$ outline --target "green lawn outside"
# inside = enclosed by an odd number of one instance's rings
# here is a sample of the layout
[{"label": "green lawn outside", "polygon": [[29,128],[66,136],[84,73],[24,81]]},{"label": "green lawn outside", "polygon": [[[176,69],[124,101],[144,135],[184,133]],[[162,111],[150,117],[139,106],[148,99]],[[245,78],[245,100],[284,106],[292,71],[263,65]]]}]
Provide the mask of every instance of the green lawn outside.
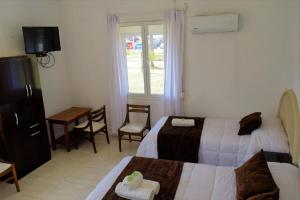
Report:
[{"label": "green lawn outside", "polygon": [[[132,93],[138,93],[143,94],[144,92],[144,81],[142,63],[142,59],[141,50],[128,50],[126,51],[127,55],[127,66],[128,70],[129,92]],[[164,84],[164,69],[163,50],[156,50],[152,52],[154,53],[150,53],[150,59],[148,60],[152,60],[152,63],[150,69],[150,78],[151,90],[151,94],[163,94]]]}]

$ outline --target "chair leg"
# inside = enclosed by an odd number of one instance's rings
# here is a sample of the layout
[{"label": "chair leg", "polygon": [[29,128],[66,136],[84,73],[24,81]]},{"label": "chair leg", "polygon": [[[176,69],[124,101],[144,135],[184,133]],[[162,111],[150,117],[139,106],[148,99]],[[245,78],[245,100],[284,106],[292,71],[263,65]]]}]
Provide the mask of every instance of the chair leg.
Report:
[{"label": "chair leg", "polygon": [[94,153],[97,153],[96,147],[95,143],[94,136],[91,132],[90,135],[90,139],[93,145]]},{"label": "chair leg", "polygon": [[131,144],[132,141],[131,134],[129,132],[129,141]]},{"label": "chair leg", "polygon": [[12,163],[12,171],[15,185],[17,192],[20,192],[20,189],[18,181],[16,172],[15,167],[14,163],[13,165]]},{"label": "chair leg", "polygon": [[119,144],[119,152],[121,152],[122,151],[121,146],[121,136],[119,132],[118,136]]},{"label": "chair leg", "polygon": [[109,144],[110,144],[108,133],[107,128],[105,128],[105,133],[108,145]]}]

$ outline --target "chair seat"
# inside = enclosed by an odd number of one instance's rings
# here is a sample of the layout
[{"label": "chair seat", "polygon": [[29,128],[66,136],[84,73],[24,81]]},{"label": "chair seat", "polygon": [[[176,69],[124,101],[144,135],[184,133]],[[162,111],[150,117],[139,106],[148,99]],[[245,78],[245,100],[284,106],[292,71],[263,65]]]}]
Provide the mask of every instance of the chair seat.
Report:
[{"label": "chair seat", "polygon": [[123,132],[134,133],[138,133],[142,131],[142,130],[145,126],[145,124],[141,123],[127,123],[127,124],[119,129]]},{"label": "chair seat", "polygon": [[[93,132],[96,132],[103,128],[105,125],[105,123],[103,122],[92,122]],[[75,126],[75,128],[84,128],[86,126],[87,126],[88,122],[89,121],[86,121],[80,124]],[[84,129],[84,131],[89,132],[90,132],[90,127],[87,127],[88,128]]]},{"label": "chair seat", "polygon": [[4,163],[0,162],[0,173],[4,172],[5,171],[11,167],[11,164]]},{"label": "chair seat", "polygon": [[87,121],[80,123],[80,124],[75,126],[75,128],[84,128],[88,123],[88,121]]}]

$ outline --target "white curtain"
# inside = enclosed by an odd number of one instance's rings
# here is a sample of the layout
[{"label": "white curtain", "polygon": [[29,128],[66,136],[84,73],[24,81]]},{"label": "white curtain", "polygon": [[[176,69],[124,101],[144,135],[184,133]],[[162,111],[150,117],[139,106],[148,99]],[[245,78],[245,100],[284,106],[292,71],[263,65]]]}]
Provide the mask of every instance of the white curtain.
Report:
[{"label": "white curtain", "polygon": [[183,60],[184,44],[184,30],[185,16],[184,11],[177,11],[173,10],[169,11],[165,14],[166,40],[165,79],[164,94],[164,115],[183,115],[183,108],[182,87]]},{"label": "white curtain", "polygon": [[123,44],[121,40],[120,31],[119,21],[119,17],[114,15],[108,15],[107,19],[108,37],[108,44],[109,50],[108,54],[109,58],[108,73],[109,89],[108,93],[109,93],[110,110],[110,114],[112,133],[117,133],[117,130],[122,124],[126,114],[126,106],[128,99],[127,100],[128,94],[128,82],[126,60],[125,53]]}]

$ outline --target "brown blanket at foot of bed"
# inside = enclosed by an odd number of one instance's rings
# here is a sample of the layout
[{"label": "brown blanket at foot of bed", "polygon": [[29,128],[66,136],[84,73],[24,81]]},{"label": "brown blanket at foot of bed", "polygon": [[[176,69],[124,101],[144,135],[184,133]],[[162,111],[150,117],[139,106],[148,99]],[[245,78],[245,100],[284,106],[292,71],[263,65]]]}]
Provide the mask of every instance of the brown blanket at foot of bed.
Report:
[{"label": "brown blanket at foot of bed", "polygon": [[130,174],[134,171],[140,171],[143,175],[144,179],[156,181],[160,183],[160,189],[159,194],[155,196],[155,200],[161,200],[174,199],[180,179],[182,171],[183,166],[183,162],[165,160],[137,157],[133,157],[126,167],[119,176],[108,192],[106,194],[103,199],[108,200],[117,200],[125,198],[118,197],[114,191],[118,183],[123,181],[124,177]]},{"label": "brown blanket at foot of bed", "polygon": [[[158,158],[162,159],[175,160],[185,162],[189,162],[198,163],[198,155],[201,136],[204,122],[204,118],[194,117],[186,117],[170,116],[167,120],[164,125],[160,130],[157,137],[157,142]],[[195,119],[195,127],[176,127],[172,126],[172,120],[173,118]]]}]

